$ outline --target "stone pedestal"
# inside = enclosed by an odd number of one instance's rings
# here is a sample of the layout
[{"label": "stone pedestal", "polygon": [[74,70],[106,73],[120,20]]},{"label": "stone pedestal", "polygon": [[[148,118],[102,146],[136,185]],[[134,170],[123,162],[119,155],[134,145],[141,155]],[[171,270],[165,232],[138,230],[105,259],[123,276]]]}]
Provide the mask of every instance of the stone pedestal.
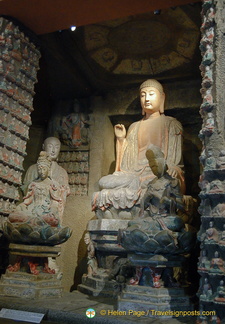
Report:
[{"label": "stone pedestal", "polygon": [[[172,312],[179,311],[189,311],[193,310],[193,306],[190,302],[190,299],[186,291],[183,287],[179,287],[177,283],[172,281],[173,267],[179,267],[181,268],[185,261],[185,258],[179,255],[157,255],[135,254],[129,254],[128,258],[133,266],[138,267],[141,274],[139,278],[139,285],[129,285],[128,283],[122,291],[122,293],[118,299],[118,310],[123,311],[127,311],[131,310],[136,311],[144,311],[149,317],[153,317],[168,318],[173,317]],[[147,274],[144,276],[144,269],[147,269]]]},{"label": "stone pedestal", "polygon": [[95,296],[95,297],[100,296],[104,297],[117,298],[118,295],[121,289],[121,285],[114,280],[109,280],[108,275],[104,274],[102,275],[97,275],[91,276],[83,275],[82,278],[82,282],[78,287],[78,291],[79,291],[88,295]]},{"label": "stone pedestal", "polygon": [[92,241],[96,243],[96,251],[108,252],[116,254],[120,253],[124,253],[125,251],[118,243],[117,237],[119,229],[123,229],[127,228],[127,223],[128,225],[129,220],[111,219],[98,219],[96,220],[92,220],[88,222],[87,230],[90,232],[91,237]]},{"label": "stone pedestal", "polygon": [[[189,298],[186,294],[184,288],[156,288],[144,286],[134,285],[126,285],[125,289],[123,290],[121,295],[118,299],[118,311],[127,311],[131,310],[136,311],[144,311],[149,317],[166,318],[172,318],[172,312],[179,311],[190,311],[194,309],[190,302]],[[166,313],[158,313],[156,312],[168,312]]]},{"label": "stone pedestal", "polygon": [[14,297],[29,298],[31,299],[51,297],[61,297],[63,289],[61,285],[61,280],[54,271],[48,267],[48,257],[56,257],[60,254],[61,246],[36,246],[17,244],[10,244],[9,246],[10,254],[16,256],[16,262],[11,266],[9,266],[5,274],[1,276],[0,285],[0,295]]},{"label": "stone pedestal", "polygon": [[94,296],[98,296],[115,298],[121,290],[123,285],[114,280],[109,279],[109,273],[112,269],[114,265],[114,262],[117,257],[126,258],[127,254],[123,247],[118,244],[117,236],[119,228],[126,228],[129,220],[111,219],[99,219],[97,220],[92,220],[88,222],[87,230],[89,231],[91,239],[94,243],[95,249],[95,255],[97,259],[99,268],[98,274],[90,276],[85,274],[82,278],[82,283],[78,286],[78,290],[83,293]]},{"label": "stone pedestal", "polygon": [[119,229],[126,229],[128,222],[128,220],[112,219],[101,219],[96,220],[92,220],[88,222],[87,230],[89,231],[91,238],[95,245],[96,259],[97,257],[99,267],[106,269],[112,269],[112,263],[116,256],[126,257],[127,254],[124,248],[120,245],[118,243],[117,237]]}]

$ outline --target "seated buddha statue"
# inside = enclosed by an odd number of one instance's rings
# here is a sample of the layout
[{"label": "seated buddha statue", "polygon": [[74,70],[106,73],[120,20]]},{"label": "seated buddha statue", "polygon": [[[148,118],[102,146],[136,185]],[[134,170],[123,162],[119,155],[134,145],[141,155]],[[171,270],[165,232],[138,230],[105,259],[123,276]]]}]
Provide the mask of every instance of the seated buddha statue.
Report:
[{"label": "seated buddha statue", "polygon": [[[132,213],[133,208],[138,206],[147,189],[148,183],[156,177],[150,168],[146,154],[149,146],[152,144],[160,148],[164,155],[168,169],[167,172],[170,176],[179,180],[182,193],[185,189],[183,173],[182,154],[182,126],[175,118],[164,115],[164,108],[165,94],[162,86],[157,80],[149,79],[141,84],[140,89],[140,99],[143,118],[140,120],[130,125],[127,133],[124,125],[118,124],[114,127],[116,139],[116,169],[114,173],[103,177],[99,180],[100,191],[94,193],[92,201],[92,210],[95,211],[98,218],[123,218],[132,219],[137,213]],[[128,214],[124,213],[125,210],[131,211]]]}]

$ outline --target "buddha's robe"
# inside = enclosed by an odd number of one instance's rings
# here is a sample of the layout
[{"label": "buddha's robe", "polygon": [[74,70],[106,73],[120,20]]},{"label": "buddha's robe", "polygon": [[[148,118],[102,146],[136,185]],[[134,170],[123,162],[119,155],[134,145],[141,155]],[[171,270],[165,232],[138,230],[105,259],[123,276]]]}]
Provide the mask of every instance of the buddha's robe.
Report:
[{"label": "buddha's robe", "polygon": [[149,145],[153,144],[160,147],[165,157],[168,168],[172,167],[177,170],[179,180],[183,181],[182,146],[182,126],[175,118],[166,116],[163,114],[158,117],[147,120],[143,120],[133,123],[129,128],[126,139],[122,141],[117,140],[117,153],[116,170],[113,174],[102,177],[99,182],[101,191],[94,193],[92,201],[92,210],[99,208],[104,210],[110,206],[117,208],[130,208],[139,203],[145,192],[148,184],[155,176],[149,166],[148,161],[145,155]]}]

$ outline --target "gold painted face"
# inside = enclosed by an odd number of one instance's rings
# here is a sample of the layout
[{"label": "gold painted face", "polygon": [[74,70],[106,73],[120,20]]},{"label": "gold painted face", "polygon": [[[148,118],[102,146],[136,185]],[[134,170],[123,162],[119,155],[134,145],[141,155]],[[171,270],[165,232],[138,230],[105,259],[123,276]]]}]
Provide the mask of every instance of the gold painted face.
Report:
[{"label": "gold painted face", "polygon": [[144,112],[147,114],[152,114],[158,112],[160,112],[160,108],[163,100],[162,95],[156,88],[152,87],[144,87],[146,88],[142,88],[140,92],[140,100],[143,112]]}]

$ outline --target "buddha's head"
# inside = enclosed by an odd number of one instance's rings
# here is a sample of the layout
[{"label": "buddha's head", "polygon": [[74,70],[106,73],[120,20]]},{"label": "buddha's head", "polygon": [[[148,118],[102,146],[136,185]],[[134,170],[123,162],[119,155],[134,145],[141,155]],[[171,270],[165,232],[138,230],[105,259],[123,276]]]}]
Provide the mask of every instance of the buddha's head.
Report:
[{"label": "buddha's head", "polygon": [[165,94],[162,86],[157,80],[153,79],[149,79],[147,80],[141,84],[140,89],[140,99],[142,110],[142,115],[147,115],[145,114],[151,115],[158,112],[161,114],[164,113],[164,110]]},{"label": "buddha's head", "polygon": [[49,137],[45,139],[43,146],[43,150],[47,152],[50,156],[53,161],[57,160],[60,151],[61,145],[61,144],[58,138],[54,137]]}]

